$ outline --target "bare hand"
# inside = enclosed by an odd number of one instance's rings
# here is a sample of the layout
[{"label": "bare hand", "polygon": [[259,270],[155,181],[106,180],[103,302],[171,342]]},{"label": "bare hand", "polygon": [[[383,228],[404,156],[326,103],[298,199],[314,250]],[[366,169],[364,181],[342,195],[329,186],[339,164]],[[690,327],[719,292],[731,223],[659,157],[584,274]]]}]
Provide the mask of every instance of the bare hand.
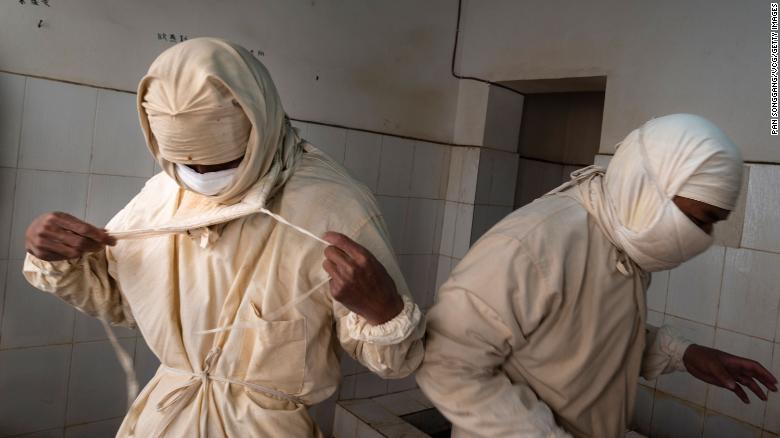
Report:
[{"label": "bare hand", "polygon": [[740,384],[746,386],[762,400],[767,400],[767,396],[754,379],[756,379],[773,392],[777,391],[777,379],[758,362],[737,356],[718,350],[694,344],[688,347],[684,354],[683,361],[687,369],[692,375],[701,380],[733,391],[744,403],[750,403],[747,395]]},{"label": "bare hand", "polygon": [[68,214],[60,212],[50,212],[37,217],[26,230],[26,238],[25,245],[28,252],[42,260],[53,261],[76,258],[86,253],[98,251],[106,245],[116,245],[116,240],[103,229],[98,228]]},{"label": "bare hand", "polygon": [[323,267],[332,278],[330,282],[331,296],[349,309],[365,318],[371,325],[379,325],[392,319],[403,310],[403,302],[397,291],[393,280],[379,261],[366,249],[343,234],[328,231],[323,238],[333,245],[325,248]]}]

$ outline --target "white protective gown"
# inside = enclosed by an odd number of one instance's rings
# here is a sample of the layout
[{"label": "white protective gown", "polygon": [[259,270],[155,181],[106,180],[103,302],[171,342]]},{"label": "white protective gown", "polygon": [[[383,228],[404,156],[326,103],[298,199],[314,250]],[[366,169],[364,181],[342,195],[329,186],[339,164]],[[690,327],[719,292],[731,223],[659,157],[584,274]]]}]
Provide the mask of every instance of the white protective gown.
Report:
[{"label": "white protective gown", "polygon": [[[411,374],[422,360],[424,323],[398,268],[380,212],[367,189],[350,178],[342,167],[309,145],[282,191],[267,205],[269,211],[321,237],[326,231],[342,232],[372,252],[388,271],[406,302],[403,312],[381,326],[372,326],[331,298],[326,274],[322,267],[324,244],[256,210],[262,182],[248,192],[241,202],[228,206],[183,189],[163,172],[152,178],[141,191],[108,225],[109,230],[149,229],[148,238],[120,240],[116,246],[72,260],[47,262],[28,254],[23,273],[33,286],[48,291],[90,315],[102,316],[114,324],[137,326],[162,366],[133,403],[117,437],[298,437],[321,436],[305,408],[327,398],[336,390],[340,377],[338,351],[340,347],[381,377],[398,378]],[[317,292],[270,320],[265,317],[313,288]],[[148,224],[168,224],[163,233]],[[202,332],[225,327],[229,329],[207,333]]]}]

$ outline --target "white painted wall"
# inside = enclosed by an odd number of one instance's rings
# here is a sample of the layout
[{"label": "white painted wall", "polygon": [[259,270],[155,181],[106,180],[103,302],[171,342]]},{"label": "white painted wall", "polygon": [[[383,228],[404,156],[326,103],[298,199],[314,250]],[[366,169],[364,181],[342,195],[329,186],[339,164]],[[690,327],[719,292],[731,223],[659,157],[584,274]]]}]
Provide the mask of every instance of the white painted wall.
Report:
[{"label": "white painted wall", "polygon": [[[458,87],[457,80],[450,75],[450,63],[455,26],[456,5],[453,0],[366,2],[357,0],[238,0],[230,2],[169,0],[163,2],[150,0],[49,0],[50,7],[8,1],[0,2],[0,70],[131,91],[135,91],[138,82],[154,58],[173,43],[158,40],[158,33],[224,37],[265,53],[262,59],[272,73],[289,114],[296,118],[446,142],[452,138]],[[36,26],[43,19],[43,27]]]},{"label": "white painted wall", "polygon": [[780,162],[780,140],[769,135],[769,1],[691,0],[682,2],[669,0],[649,2],[613,0],[582,2],[567,0],[493,0],[489,1],[463,0],[463,13],[457,69],[461,74],[498,81],[606,75],[608,79],[600,152],[611,153],[615,144],[631,130],[649,118],[676,112],[692,112],[710,118],[740,145],[747,160]]}]

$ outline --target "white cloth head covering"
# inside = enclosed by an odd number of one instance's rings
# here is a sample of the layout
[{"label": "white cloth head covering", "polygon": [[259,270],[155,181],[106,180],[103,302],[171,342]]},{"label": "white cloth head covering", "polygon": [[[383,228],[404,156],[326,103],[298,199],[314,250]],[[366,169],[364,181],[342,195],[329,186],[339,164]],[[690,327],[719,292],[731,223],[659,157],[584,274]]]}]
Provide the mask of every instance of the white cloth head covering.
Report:
[{"label": "white cloth head covering", "polygon": [[285,183],[303,151],[300,137],[295,129],[291,127],[269,73],[259,60],[242,47],[224,40],[213,38],[196,38],[178,44],[164,51],[152,64],[138,87],[137,104],[140,120],[149,149],[166,173],[183,187],[187,188],[177,176],[174,164],[220,164],[243,158],[231,183],[219,193],[210,197],[221,203],[231,204],[239,201],[246,192],[262,178],[266,181],[267,197],[271,196]]},{"label": "white cloth head covering", "polygon": [[[693,223],[673,202],[674,196],[683,196],[731,211],[735,207],[741,183],[743,165],[739,150],[719,128],[704,118],[689,114],[675,114],[651,120],[629,134],[620,144],[607,170],[593,166],[574,172],[571,180],[548,194],[565,191],[579,200],[596,220],[608,239],[642,269],[649,272],[670,269],[704,251],[712,242],[712,238]],[[618,266],[624,274],[631,270],[629,265],[623,263]]]}]

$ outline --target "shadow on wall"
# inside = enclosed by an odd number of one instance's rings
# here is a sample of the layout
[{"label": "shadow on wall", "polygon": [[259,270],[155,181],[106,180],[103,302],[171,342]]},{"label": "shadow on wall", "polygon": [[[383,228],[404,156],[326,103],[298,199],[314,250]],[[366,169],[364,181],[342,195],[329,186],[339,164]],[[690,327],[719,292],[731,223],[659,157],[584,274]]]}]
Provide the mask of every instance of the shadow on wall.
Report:
[{"label": "shadow on wall", "polygon": [[519,140],[518,151],[520,156],[514,208],[522,207],[568,179],[571,172],[579,168],[588,166],[593,162],[599,148],[604,102],[604,92],[574,92],[570,93],[547,93],[526,95]]}]

